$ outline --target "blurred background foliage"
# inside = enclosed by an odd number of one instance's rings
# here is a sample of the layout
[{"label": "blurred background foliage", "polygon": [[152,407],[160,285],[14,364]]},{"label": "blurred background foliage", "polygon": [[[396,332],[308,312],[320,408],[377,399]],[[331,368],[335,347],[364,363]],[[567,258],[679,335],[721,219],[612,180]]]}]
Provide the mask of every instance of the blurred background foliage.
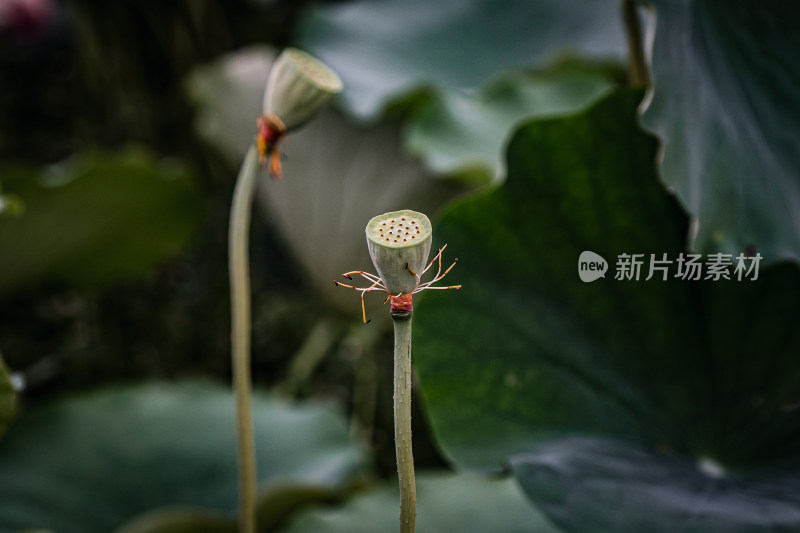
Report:
[{"label": "blurred background foliage", "polygon": [[[357,294],[334,288],[330,281],[348,269],[372,270],[363,240],[364,222],[380,212],[409,207],[435,216],[436,240],[462,259],[451,275],[465,290],[423,298],[417,314],[414,450],[420,477],[420,531],[661,531],[742,531],[791,531],[799,525],[796,469],[800,448],[800,339],[794,329],[800,300],[798,190],[800,16],[789,3],[654,1],[636,17],[653,34],[652,91],[629,90],[626,35],[632,31],[616,0],[518,0],[183,1],[0,0],[0,351],[0,474],[0,532],[32,527],[88,532],[234,531],[233,448],[229,396],[228,212],[235,174],[253,135],[269,66],[281,46],[296,45],[316,54],[343,76],[345,91],[329,110],[285,141],[283,181],[262,183],[251,232],[254,381],[267,395],[257,399],[261,485],[260,518],[264,531],[383,531],[394,527],[390,327],[379,298],[368,301],[369,327],[361,326]],[[583,248],[613,259],[618,253],[757,252],[765,257],[759,283],[617,282],[609,278],[584,286],[573,273]],[[465,470],[504,472],[502,480]],[[618,501],[634,502],[615,514]]]},{"label": "blurred background foliage", "polygon": [[[183,219],[163,197],[174,181],[142,198],[130,196],[148,191],[116,191],[138,209],[138,219],[121,220],[117,227],[106,226],[104,209],[109,190],[85,191],[90,198],[78,207],[94,231],[107,230],[104,239],[124,244],[141,230],[154,249],[128,250],[132,254],[146,253],[150,256],[133,277],[119,280],[113,288],[85,287],[80,291],[57,276],[39,277],[34,282],[13,286],[6,281],[0,326],[9,364],[19,371],[35,369],[28,395],[44,388],[82,386],[111,379],[124,380],[151,375],[169,376],[209,372],[224,376],[229,363],[225,359],[228,314],[225,246],[228,208],[235,166],[222,160],[217,150],[198,138],[192,125],[192,106],[186,96],[183,80],[195,66],[251,42],[285,42],[303,3],[138,2],[109,3],[99,2],[49,2],[36,27],[8,27],[3,31],[0,146],[4,192],[16,192],[13,187],[32,189],[37,172],[44,179],[54,172],[76,172],[63,163],[89,151],[102,151],[107,165],[171,168],[183,167],[191,192],[182,198]],[[256,317],[273,330],[269,338],[298,335],[310,314],[292,306],[303,300],[283,288],[295,281],[287,254],[269,253],[269,262],[258,258],[258,247],[254,252],[255,292],[271,287],[274,297]],[[152,232],[165,221],[164,232],[175,231],[169,224],[191,224],[191,230],[178,235],[183,254],[175,257]],[[287,353],[263,353],[255,364],[264,368],[263,376],[279,375],[278,361],[289,358]],[[253,237],[266,242],[265,249],[281,249],[269,227],[255,224]],[[20,219],[6,224],[24,224],[26,214],[35,216],[39,199],[17,194],[29,207]],[[280,328],[280,314],[287,313],[298,328]],[[44,220],[50,227],[41,238],[69,221]],[[134,146],[146,147],[148,155],[124,155]],[[12,168],[27,167],[27,175],[14,180]],[[92,266],[97,253],[74,259]],[[220,327],[194,328],[194,324],[214,324]],[[28,244],[24,253],[34,253],[37,247]],[[120,170],[106,167],[108,174],[118,175]]]}]

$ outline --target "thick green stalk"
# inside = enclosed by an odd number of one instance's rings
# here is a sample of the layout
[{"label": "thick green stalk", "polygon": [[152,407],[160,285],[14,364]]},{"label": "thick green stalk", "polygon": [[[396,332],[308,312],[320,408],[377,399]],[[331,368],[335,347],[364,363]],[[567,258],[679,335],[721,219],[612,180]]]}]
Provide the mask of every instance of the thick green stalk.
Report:
[{"label": "thick green stalk", "polygon": [[395,441],[400,494],[400,533],[411,533],[415,532],[416,506],[416,493],[412,446],[411,407],[411,379],[412,375],[411,354],[411,339],[412,329],[411,313],[393,314],[394,330],[394,397]]},{"label": "thick green stalk", "polygon": [[248,244],[250,217],[257,176],[257,153],[255,147],[251,147],[245,158],[235,186],[230,217],[229,234],[229,261],[231,296],[232,324],[231,340],[232,350],[233,386],[235,397],[239,476],[239,533],[256,533],[256,466],[254,436],[251,403],[250,347],[251,335],[249,264]]}]

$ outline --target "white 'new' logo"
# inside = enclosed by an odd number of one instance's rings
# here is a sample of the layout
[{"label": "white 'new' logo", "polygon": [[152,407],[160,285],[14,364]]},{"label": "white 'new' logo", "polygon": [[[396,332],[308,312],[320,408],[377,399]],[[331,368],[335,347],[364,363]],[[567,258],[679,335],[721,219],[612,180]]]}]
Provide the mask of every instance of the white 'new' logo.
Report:
[{"label": "white 'new' logo", "polygon": [[608,269],[608,264],[604,258],[597,254],[591,251],[583,251],[580,255],[578,262],[578,271],[580,279],[584,282],[591,282],[601,277],[605,277],[605,274]]}]

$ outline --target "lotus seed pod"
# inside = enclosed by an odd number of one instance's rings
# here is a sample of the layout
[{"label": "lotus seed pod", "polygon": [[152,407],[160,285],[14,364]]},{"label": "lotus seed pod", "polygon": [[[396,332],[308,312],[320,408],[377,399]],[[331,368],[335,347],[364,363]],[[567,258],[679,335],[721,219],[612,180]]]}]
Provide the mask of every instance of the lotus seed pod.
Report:
[{"label": "lotus seed pod", "polygon": [[293,48],[287,48],[277,58],[271,69],[264,97],[263,110],[265,114],[271,113],[278,117],[289,131],[300,127],[312,117],[332,96],[340,92],[342,88],[342,82],[336,73],[314,57],[300,50]]},{"label": "lotus seed pod", "polygon": [[432,243],[432,225],[426,215],[410,210],[401,210],[380,215],[371,219],[366,227],[366,234],[370,256],[385,287],[394,295],[411,293],[418,285],[418,278],[413,273],[421,275],[427,263]]}]

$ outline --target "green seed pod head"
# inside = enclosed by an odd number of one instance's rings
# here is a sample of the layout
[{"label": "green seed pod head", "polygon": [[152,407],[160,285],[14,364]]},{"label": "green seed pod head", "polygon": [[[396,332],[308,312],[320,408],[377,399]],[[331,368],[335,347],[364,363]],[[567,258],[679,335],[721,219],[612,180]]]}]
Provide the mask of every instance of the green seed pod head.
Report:
[{"label": "green seed pod head", "polygon": [[342,83],[338,75],[320,61],[307,53],[294,48],[287,48],[277,58],[271,69],[264,96],[263,113],[272,113],[283,122],[287,130],[292,130],[301,126],[307,121],[334,95],[341,91]]},{"label": "green seed pod head", "polygon": [[409,293],[415,289],[418,283],[417,278],[409,269],[420,275],[426,266],[432,243],[432,225],[426,215],[410,210],[403,210],[386,213],[372,218],[366,226],[366,235],[370,255],[384,285],[392,294]]}]

